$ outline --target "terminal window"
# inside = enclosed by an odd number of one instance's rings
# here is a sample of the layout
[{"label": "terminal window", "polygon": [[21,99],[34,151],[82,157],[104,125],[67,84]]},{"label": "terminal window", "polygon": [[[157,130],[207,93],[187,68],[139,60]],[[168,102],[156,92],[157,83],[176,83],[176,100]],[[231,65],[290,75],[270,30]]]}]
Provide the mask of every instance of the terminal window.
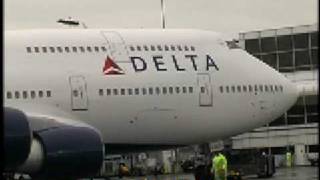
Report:
[{"label": "terminal window", "polygon": [[318,63],[319,59],[318,58],[318,49],[312,49],[311,53],[312,57],[311,55],[312,59],[312,62],[313,66],[318,67]]},{"label": "terminal window", "polygon": [[283,72],[284,71],[292,71],[293,69],[293,57],[292,52],[287,52],[285,53],[280,53],[278,54],[279,58],[279,70]]},{"label": "terminal window", "polygon": [[308,33],[300,33],[302,34],[297,34],[293,35],[294,39],[293,37],[294,41],[294,47],[297,49],[304,48],[308,48],[308,42],[309,36],[308,38]]},{"label": "terminal window", "polygon": [[284,51],[291,50],[292,48],[292,36],[290,35],[287,35],[283,36],[278,36],[277,39],[278,50],[280,51]]},{"label": "terminal window", "polygon": [[264,55],[261,55],[261,58],[263,61],[264,62],[270,66],[276,69],[277,69],[277,58],[276,54],[268,54]]},{"label": "terminal window", "polygon": [[257,39],[249,39],[245,41],[245,46],[246,50],[250,53],[260,53],[260,49],[259,40]]},{"label": "terminal window", "polygon": [[261,51],[264,52],[271,52],[276,51],[276,46],[275,37],[268,37],[264,38],[261,38]]},{"label": "terminal window", "polygon": [[311,67],[309,52],[308,50],[304,51],[295,51],[295,63],[296,69],[301,70],[310,70],[310,65]]},{"label": "terminal window", "polygon": [[311,46],[314,47],[318,47],[318,32],[315,32],[311,33]]}]

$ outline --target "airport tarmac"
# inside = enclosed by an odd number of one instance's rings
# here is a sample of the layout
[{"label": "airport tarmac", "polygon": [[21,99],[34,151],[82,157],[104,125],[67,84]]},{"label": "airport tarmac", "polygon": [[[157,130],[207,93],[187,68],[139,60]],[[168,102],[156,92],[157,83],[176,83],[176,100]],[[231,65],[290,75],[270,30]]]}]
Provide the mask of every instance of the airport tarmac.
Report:
[{"label": "airport tarmac", "polygon": [[[309,167],[300,167],[284,168],[280,168],[276,169],[276,172],[272,178],[257,178],[257,176],[256,175],[243,177],[244,180],[255,180],[253,179],[260,180],[316,180],[319,178],[318,173],[318,167],[311,167],[307,166]],[[120,180],[194,180],[194,176],[191,174],[180,174],[178,175],[160,175],[156,177],[155,176],[135,177],[125,177]],[[119,178],[111,178],[111,180],[119,180]]]}]

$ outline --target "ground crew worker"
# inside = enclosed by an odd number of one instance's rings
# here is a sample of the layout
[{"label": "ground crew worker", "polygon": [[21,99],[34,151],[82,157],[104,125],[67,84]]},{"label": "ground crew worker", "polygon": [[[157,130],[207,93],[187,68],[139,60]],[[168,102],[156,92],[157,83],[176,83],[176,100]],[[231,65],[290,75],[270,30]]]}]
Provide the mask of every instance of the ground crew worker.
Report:
[{"label": "ground crew worker", "polygon": [[290,151],[289,150],[286,154],[286,163],[287,167],[291,167],[292,165],[292,155]]},{"label": "ground crew worker", "polygon": [[212,167],[211,171],[214,172],[214,179],[217,180],[226,180],[227,178],[227,161],[224,155],[220,153],[216,154],[218,155],[215,155],[212,161]]}]

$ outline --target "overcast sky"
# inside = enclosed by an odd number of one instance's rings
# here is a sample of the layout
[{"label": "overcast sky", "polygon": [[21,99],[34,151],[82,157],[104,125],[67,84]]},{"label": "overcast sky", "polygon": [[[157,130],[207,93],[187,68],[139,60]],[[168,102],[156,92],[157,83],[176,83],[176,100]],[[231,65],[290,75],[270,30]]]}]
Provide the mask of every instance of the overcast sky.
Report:
[{"label": "overcast sky", "polygon": [[[232,35],[236,35],[240,32],[273,28],[277,28],[285,26],[291,26],[318,23],[318,0],[165,0],[165,6],[166,24],[167,28],[192,28],[203,29],[226,33]],[[62,25],[55,22],[60,18],[65,18],[69,16],[75,19],[83,21],[90,28],[161,28],[160,4],[160,0],[5,0],[5,29],[55,28],[62,28]]]}]

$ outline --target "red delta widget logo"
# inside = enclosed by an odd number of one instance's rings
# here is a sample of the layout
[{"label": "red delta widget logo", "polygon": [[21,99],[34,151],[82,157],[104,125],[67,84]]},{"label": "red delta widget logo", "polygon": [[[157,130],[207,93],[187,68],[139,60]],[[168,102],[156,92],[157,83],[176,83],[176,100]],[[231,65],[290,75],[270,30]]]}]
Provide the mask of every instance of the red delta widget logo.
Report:
[{"label": "red delta widget logo", "polygon": [[105,61],[104,68],[103,66],[103,71],[104,75],[121,75],[125,73],[123,71],[108,55]]},{"label": "red delta widget logo", "polygon": [[[174,55],[169,56],[165,58],[167,60],[165,61],[164,62],[164,57],[160,55],[152,56],[150,60],[151,61],[148,61],[140,56],[130,56],[129,58],[133,68],[135,72],[143,72],[150,68],[154,68],[157,72],[163,72],[168,71],[170,64],[174,66],[170,67],[177,71],[187,71],[189,70],[185,67],[185,63],[190,63],[192,66],[191,70],[196,71],[210,71],[212,68],[219,72],[219,68],[216,63],[213,57],[207,54],[206,54],[203,60],[202,58],[201,58],[196,55],[185,55],[178,60],[178,58]],[[103,71],[104,75],[120,75],[124,74],[124,71],[108,56],[105,61],[104,68],[103,66]],[[200,69],[198,65],[199,61],[205,62],[205,69]],[[180,63],[184,61],[184,64]]]}]

